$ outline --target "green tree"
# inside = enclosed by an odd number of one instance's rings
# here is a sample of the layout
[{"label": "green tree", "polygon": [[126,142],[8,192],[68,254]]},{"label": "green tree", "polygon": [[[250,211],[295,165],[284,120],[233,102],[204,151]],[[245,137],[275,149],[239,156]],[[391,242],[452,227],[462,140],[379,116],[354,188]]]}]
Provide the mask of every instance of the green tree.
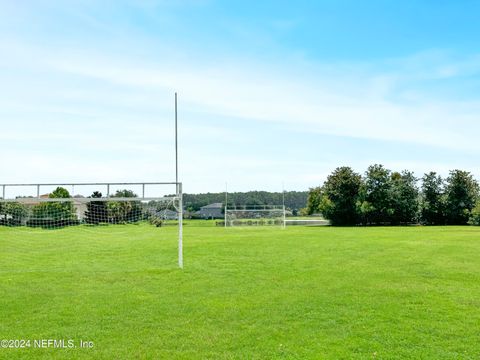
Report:
[{"label": "green tree", "polygon": [[321,198],[318,208],[325,218],[331,221],[332,225],[355,225],[358,221],[358,215],[356,206],[362,182],[361,175],[356,173],[349,167],[339,167],[330,175],[329,175],[320,192]]},{"label": "green tree", "polygon": [[[54,201],[50,202],[43,202],[33,207],[32,211],[33,215],[27,224],[31,226],[52,227],[60,227],[78,224],[78,219],[72,201]],[[62,187],[57,187],[49,196],[50,199],[66,199],[71,197],[68,191]]]},{"label": "green tree", "polygon": [[450,172],[450,176],[447,178],[445,191],[446,211],[446,216],[447,224],[454,225],[464,225],[468,223],[472,210],[475,206],[478,198],[479,185],[470,172],[458,170],[454,170]]},{"label": "green tree", "polygon": [[[108,212],[107,205],[105,201],[92,201],[87,203],[87,209],[85,213],[85,219],[84,219],[87,224],[91,224],[108,223]],[[89,198],[102,198],[102,193],[95,190]]]},{"label": "green tree", "polygon": [[49,198],[69,198],[71,197],[69,191],[62,187],[57,187],[53,192],[49,194]]},{"label": "green tree", "polygon": [[391,223],[395,225],[403,223],[411,223],[416,222],[419,208],[419,192],[417,184],[417,179],[412,172],[406,170],[401,173],[395,172],[391,174],[390,205],[393,210],[393,213],[391,217]]},{"label": "green tree", "polygon": [[420,204],[421,212],[421,221],[426,224],[433,225],[440,225],[445,224],[445,205],[444,186],[444,182],[441,176],[434,172],[429,173],[424,175],[422,179],[421,196]]},{"label": "green tree", "polygon": [[20,203],[16,202],[2,202],[0,205],[0,225],[17,226],[22,225],[25,221],[27,217],[28,213],[26,206]]},{"label": "green tree", "polygon": [[311,188],[308,193],[306,211],[308,215],[310,215],[321,212],[320,211],[320,206],[322,199],[322,189],[321,187],[317,187],[315,188]]},{"label": "green tree", "polygon": [[[139,201],[112,201],[107,204],[109,222],[120,223],[137,222],[143,218],[143,214],[141,204]],[[129,190],[118,190],[111,198],[133,198],[138,197],[133,191]]]},{"label": "green tree", "polygon": [[392,185],[391,178],[391,171],[385,168],[383,165],[376,164],[369,167],[365,174],[365,178],[360,191],[359,201],[357,203],[358,210],[364,224],[370,224],[391,223],[394,212],[394,208],[392,207],[391,194]]},{"label": "green tree", "polygon": [[[281,192],[251,191],[249,192],[232,192],[228,194],[228,200],[229,206],[238,205],[251,205],[255,204],[260,205],[275,205],[282,204],[284,196],[285,200],[285,206],[290,209],[300,209],[306,207],[308,194],[308,191],[286,191],[285,194]],[[188,211],[197,211],[203,206],[213,203],[223,203],[225,200],[225,193],[220,193],[187,194],[183,194],[183,198],[185,206]]]},{"label": "green tree", "polygon": [[472,209],[468,224],[469,223],[471,225],[480,226],[480,201],[477,201],[476,206]]}]

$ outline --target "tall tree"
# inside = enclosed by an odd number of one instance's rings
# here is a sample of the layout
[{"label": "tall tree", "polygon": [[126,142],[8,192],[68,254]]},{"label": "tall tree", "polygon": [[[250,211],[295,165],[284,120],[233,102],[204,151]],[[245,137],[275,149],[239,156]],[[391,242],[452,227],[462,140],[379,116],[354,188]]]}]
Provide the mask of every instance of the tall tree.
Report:
[{"label": "tall tree", "polygon": [[463,225],[467,224],[472,210],[475,206],[479,193],[479,185],[470,172],[458,170],[453,170],[447,179],[445,191],[446,211],[446,219],[448,224],[453,225]]},{"label": "tall tree", "polygon": [[69,198],[71,197],[69,191],[62,187],[57,187],[53,192],[49,194],[49,198]]},{"label": "tall tree", "polygon": [[357,205],[364,224],[372,224],[389,223],[391,222],[394,211],[391,200],[391,189],[392,185],[391,178],[391,171],[385,168],[383,165],[376,164],[369,166],[366,172],[364,182],[361,188],[358,204]]},{"label": "tall tree", "polygon": [[[108,212],[107,205],[105,201],[92,201],[87,203],[87,209],[85,213],[85,219],[84,219],[87,224],[91,224],[108,223]],[[95,190],[90,197],[93,198],[102,198],[102,193]]]},{"label": "tall tree", "polygon": [[391,208],[393,209],[393,213],[391,217],[391,222],[395,225],[403,223],[411,223],[417,220],[417,216],[419,208],[419,201],[418,203],[419,191],[417,185],[417,180],[412,172],[406,170],[401,173],[395,172],[391,174],[391,196],[390,194]]},{"label": "tall tree", "polygon": [[[67,200],[66,201],[56,202],[43,202],[33,207],[32,211],[33,215],[33,219],[28,222],[28,225],[47,227],[60,227],[70,225],[78,224],[78,221],[73,203]],[[62,187],[57,187],[49,196],[50,199],[67,199],[71,197],[68,191]]]},{"label": "tall tree", "polygon": [[[108,211],[109,217],[109,221],[115,223],[119,223],[136,222],[142,219],[143,215],[140,201],[112,201],[107,204]],[[138,197],[133,191],[129,190],[118,190],[111,198],[133,198]]]},{"label": "tall tree", "polygon": [[349,167],[339,167],[329,176],[323,186],[321,193],[321,200],[319,206],[321,212],[325,218],[331,221],[332,225],[354,225],[358,223],[358,218],[356,205],[358,198],[362,181],[361,175],[356,173]]},{"label": "tall tree", "polygon": [[422,179],[421,196],[420,204],[421,212],[421,221],[426,224],[433,225],[440,225],[445,224],[445,207],[444,186],[444,182],[441,176],[434,172],[429,173],[424,175]]},{"label": "tall tree", "polygon": [[307,199],[307,214],[310,215],[321,212],[320,211],[320,206],[322,199],[322,188],[320,187],[310,188],[309,193]]}]

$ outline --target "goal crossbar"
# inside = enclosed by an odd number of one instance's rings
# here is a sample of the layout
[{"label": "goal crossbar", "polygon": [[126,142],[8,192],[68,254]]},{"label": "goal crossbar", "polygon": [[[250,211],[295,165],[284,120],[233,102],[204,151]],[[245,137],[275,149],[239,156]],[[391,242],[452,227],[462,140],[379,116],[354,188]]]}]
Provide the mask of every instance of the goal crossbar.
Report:
[{"label": "goal crossbar", "polygon": [[[178,196],[181,191],[182,183],[180,182],[108,182],[110,183],[100,182],[96,183],[92,182],[85,182],[83,183],[80,182],[76,183],[27,183],[5,184],[0,184],[1,192],[2,195],[0,200],[8,200],[6,197],[7,188],[32,187],[36,189],[36,196],[30,196],[29,199],[36,199],[41,201],[46,199],[41,197],[41,189],[47,187],[81,187],[86,186],[105,187],[108,195],[95,201],[102,201],[103,198],[106,201],[111,198],[110,193],[111,187],[118,186],[141,186],[142,195],[134,198],[129,198],[129,200],[135,199],[144,200],[157,200],[162,198],[145,197],[145,190],[146,186],[158,186],[175,185],[176,189],[176,194],[173,196],[167,196],[166,198],[172,197],[174,198]],[[12,200],[18,200],[18,198],[12,198]],[[115,199],[119,201],[119,198]]]}]

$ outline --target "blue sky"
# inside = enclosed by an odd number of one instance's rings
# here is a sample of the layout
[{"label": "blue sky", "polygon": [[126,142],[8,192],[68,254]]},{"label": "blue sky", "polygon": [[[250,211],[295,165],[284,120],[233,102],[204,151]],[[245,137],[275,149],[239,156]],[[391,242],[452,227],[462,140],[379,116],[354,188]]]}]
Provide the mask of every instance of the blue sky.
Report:
[{"label": "blue sky", "polygon": [[131,181],[161,181],[174,179],[173,94],[179,92],[180,148],[180,176],[186,192],[223,191],[226,181],[231,191],[259,189],[279,191],[283,188],[301,191],[320,184],[336,166],[348,165],[362,173],[369,164],[382,163],[393,170],[411,169],[419,176],[432,169],[446,176],[449,170],[459,168],[471,171],[480,179],[480,144],[478,140],[480,100],[479,2],[473,1],[159,1],[0,1],[0,149],[3,164],[0,182]]}]

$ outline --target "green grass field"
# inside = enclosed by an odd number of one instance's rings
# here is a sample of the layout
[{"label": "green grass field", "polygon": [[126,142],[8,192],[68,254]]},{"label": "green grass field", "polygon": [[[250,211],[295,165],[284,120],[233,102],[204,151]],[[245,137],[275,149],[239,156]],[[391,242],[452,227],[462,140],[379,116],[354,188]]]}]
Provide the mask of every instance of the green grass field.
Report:
[{"label": "green grass field", "polygon": [[0,339],[66,339],[94,341],[94,349],[0,349],[0,358],[11,359],[65,358],[126,359],[236,359],[309,358],[332,359],[346,358],[478,359],[480,355],[480,229],[473,227],[343,228],[319,227],[263,228],[222,228],[190,224],[185,227],[185,270],[176,268],[176,227],[157,228],[146,225],[123,225],[100,227],[80,227],[55,230],[0,228]]}]

